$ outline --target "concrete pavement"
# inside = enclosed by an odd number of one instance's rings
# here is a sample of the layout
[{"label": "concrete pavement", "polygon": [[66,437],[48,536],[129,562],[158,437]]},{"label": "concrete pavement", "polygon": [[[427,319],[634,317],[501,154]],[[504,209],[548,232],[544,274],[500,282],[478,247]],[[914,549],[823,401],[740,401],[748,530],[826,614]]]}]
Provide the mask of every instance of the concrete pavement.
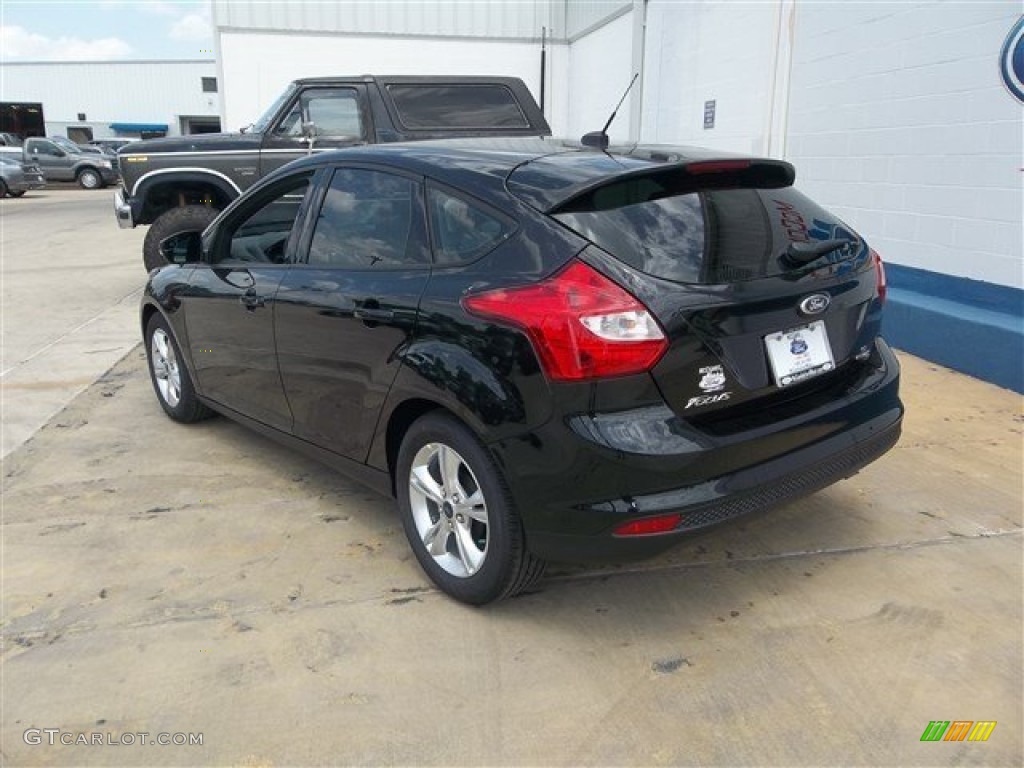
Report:
[{"label": "concrete pavement", "polygon": [[27,193],[23,198],[0,200],[0,336],[0,397],[3,403],[3,427],[0,431],[0,457],[10,453],[139,341],[137,322],[139,292],[146,278],[140,254],[145,229],[119,231],[112,213],[113,188],[87,191],[65,184]]}]

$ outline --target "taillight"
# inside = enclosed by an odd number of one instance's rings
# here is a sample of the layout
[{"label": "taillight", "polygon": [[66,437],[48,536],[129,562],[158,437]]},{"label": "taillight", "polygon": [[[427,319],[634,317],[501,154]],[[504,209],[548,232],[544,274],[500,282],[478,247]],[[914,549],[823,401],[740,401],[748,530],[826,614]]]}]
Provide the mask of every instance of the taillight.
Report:
[{"label": "taillight", "polygon": [[876,274],[876,289],[880,302],[884,303],[886,299],[887,285],[884,265],[879,254],[874,249],[870,249],[870,255],[873,262]]},{"label": "taillight", "polygon": [[643,372],[652,367],[661,357],[668,345],[665,335],[645,306],[621,287],[582,262],[573,260],[570,265],[546,280],[532,285],[489,291],[465,297],[462,302],[467,311],[478,316],[506,322],[524,329],[533,343],[546,374],[553,380],[573,381]]}]

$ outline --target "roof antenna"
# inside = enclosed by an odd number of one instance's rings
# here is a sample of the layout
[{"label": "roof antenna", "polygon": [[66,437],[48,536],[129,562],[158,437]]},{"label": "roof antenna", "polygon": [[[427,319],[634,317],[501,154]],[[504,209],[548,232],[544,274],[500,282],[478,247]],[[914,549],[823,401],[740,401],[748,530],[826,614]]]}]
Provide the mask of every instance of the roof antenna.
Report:
[{"label": "roof antenna", "polygon": [[609,146],[609,138],[607,134],[608,129],[614,120],[618,111],[639,75],[639,71],[634,75],[618,103],[600,132],[590,132],[586,134],[581,138],[581,142],[584,146],[593,147],[603,150]]}]

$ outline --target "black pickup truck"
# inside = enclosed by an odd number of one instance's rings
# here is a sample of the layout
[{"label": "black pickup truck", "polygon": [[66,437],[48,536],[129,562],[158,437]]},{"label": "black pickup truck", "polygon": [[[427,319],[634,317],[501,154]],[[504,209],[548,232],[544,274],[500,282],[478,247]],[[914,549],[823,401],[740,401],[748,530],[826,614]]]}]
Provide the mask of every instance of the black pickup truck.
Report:
[{"label": "black pickup truck", "polygon": [[143,247],[147,271],[166,264],[159,243],[178,233],[205,229],[219,212],[262,176],[294,159],[313,153],[361,144],[476,136],[550,136],[550,129],[535,100],[519,77],[368,76],[295,80],[258,120],[238,133],[193,135],[134,142],[118,151],[123,187],[115,195],[115,214],[121,228],[150,224]]}]

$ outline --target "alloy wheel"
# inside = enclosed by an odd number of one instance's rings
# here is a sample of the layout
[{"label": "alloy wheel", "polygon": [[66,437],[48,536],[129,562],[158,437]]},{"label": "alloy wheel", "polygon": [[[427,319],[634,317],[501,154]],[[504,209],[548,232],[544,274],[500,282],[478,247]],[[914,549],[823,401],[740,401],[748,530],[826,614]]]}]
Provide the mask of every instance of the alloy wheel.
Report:
[{"label": "alloy wheel", "polygon": [[152,333],[151,344],[151,365],[158,390],[163,400],[172,408],[177,406],[181,398],[181,374],[173,345],[167,333],[162,328],[158,328]]},{"label": "alloy wheel", "polygon": [[417,532],[427,552],[441,568],[451,575],[461,578],[472,577],[484,565],[488,550],[488,520],[487,505],[476,477],[464,458],[449,446],[442,443],[428,443],[419,450],[413,459],[408,480],[411,509]]}]

